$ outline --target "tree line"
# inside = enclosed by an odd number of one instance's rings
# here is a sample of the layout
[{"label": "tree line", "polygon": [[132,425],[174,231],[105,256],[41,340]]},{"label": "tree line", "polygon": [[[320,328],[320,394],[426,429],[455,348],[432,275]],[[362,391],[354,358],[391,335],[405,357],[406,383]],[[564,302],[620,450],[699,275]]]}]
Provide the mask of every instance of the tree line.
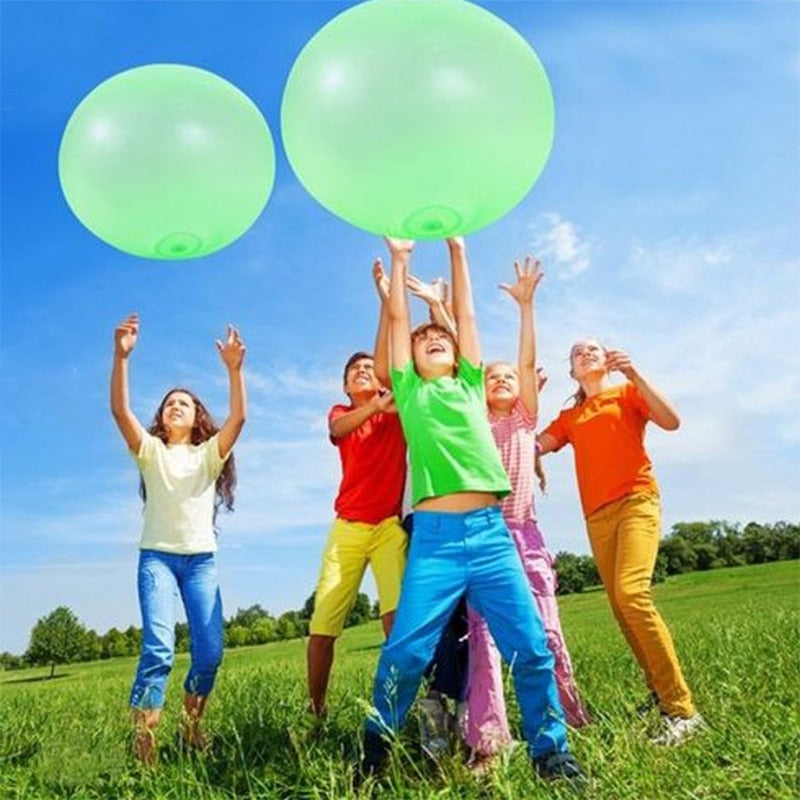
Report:
[{"label": "tree line", "polygon": [[[653,582],[664,581],[667,576],[693,571],[800,558],[800,524],[780,521],[773,524],[749,523],[745,525],[723,521],[676,523],[660,543]],[[123,631],[113,628],[101,635],[84,627],[70,608],[61,606],[37,622],[32,631],[28,648],[22,657],[5,652],[0,655],[0,669],[15,669],[38,665],[50,665],[52,678],[57,664],[137,655],[140,649],[141,630],[132,625]],[[313,593],[300,610],[288,611],[276,617],[257,604],[240,610],[225,622],[225,646],[229,648],[290,639],[306,636],[314,605]],[[553,560],[559,583],[558,595],[574,593],[601,584],[594,560],[591,556],[559,552]],[[346,628],[379,617],[378,603],[371,604],[367,594],[359,593],[346,621]],[[189,632],[187,623],[177,623],[176,628],[176,651],[188,652]]]},{"label": "tree line", "polygon": [[[800,524],[781,521],[771,524],[750,523],[742,525],[725,521],[675,523],[669,534],[660,541],[653,582],[662,582],[669,576],[695,571],[800,558]],[[559,580],[558,594],[574,593],[601,584],[593,557],[587,555],[579,556],[566,552],[558,552],[553,563]]]},{"label": "tree line", "polygon": [[[102,635],[84,626],[70,608],[61,605],[48,615],[38,620],[31,632],[29,647],[22,656],[5,652],[0,655],[0,669],[17,669],[34,666],[51,666],[51,678],[58,664],[93,661],[139,654],[141,642],[141,629],[132,625],[122,631],[114,627]],[[245,609],[239,609],[234,616],[225,621],[224,637],[227,648],[259,644],[307,636],[314,605],[313,593],[306,601],[302,609],[288,611],[276,617],[257,604]],[[372,604],[367,594],[359,593],[345,623],[345,627],[358,625],[378,617],[378,603]],[[178,622],[175,628],[176,652],[189,652],[189,631],[187,622]]]}]

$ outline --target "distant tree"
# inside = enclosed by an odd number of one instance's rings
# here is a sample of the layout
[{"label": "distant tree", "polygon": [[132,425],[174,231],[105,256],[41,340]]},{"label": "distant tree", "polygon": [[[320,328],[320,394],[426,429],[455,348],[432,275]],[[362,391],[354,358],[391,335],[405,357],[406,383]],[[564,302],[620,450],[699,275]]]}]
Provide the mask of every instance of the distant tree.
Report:
[{"label": "distant tree", "polygon": [[102,641],[100,636],[92,629],[86,631],[79,655],[80,661],[93,661],[102,658]]},{"label": "distant tree", "polygon": [[0,653],[0,670],[14,670],[22,668],[24,665],[23,657],[6,652]]},{"label": "distant tree", "polygon": [[659,552],[663,557],[668,575],[680,574],[694,570],[696,563],[696,555],[691,543],[680,535],[671,535],[661,541],[659,547]]},{"label": "distant tree", "polygon": [[271,618],[270,614],[258,604],[255,604],[245,609],[238,609],[235,615],[228,621],[227,625],[239,625],[246,628],[251,628],[260,620],[266,618]]},{"label": "distant tree", "polygon": [[126,655],[134,655],[138,654],[141,648],[141,639],[142,637],[141,630],[132,625],[131,625],[124,631],[124,635],[126,644]]},{"label": "distant tree", "polygon": [[713,543],[721,527],[721,523],[717,521],[709,521],[705,522],[680,522],[673,525],[671,531],[671,537],[679,536],[688,542],[693,545],[701,543],[708,544]]},{"label": "distant tree", "polygon": [[123,657],[129,655],[128,645],[128,641],[124,633],[120,631],[114,626],[106,632],[102,638],[102,657],[109,658]]},{"label": "distant tree", "polygon": [[376,599],[372,607],[371,614],[372,619],[380,619],[380,601]]},{"label": "distant tree", "polygon": [[743,553],[748,564],[758,564],[763,563],[768,560],[767,555],[766,528],[760,524],[755,522],[749,522],[744,528],[741,539]]},{"label": "distant tree", "polygon": [[772,541],[771,545],[776,554],[779,559],[796,559],[800,558],[800,525],[788,523],[784,521],[780,521],[771,527],[770,536]]},{"label": "distant tree", "polygon": [[306,600],[303,607],[301,614],[302,618],[309,620],[312,618],[315,606],[315,593],[312,593]]},{"label": "distant tree", "polygon": [[241,625],[231,625],[225,629],[225,646],[230,647],[237,647],[245,645],[249,643],[249,630],[245,627]]},{"label": "distant tree", "polygon": [[264,617],[255,622],[249,630],[249,644],[262,644],[276,640],[276,621],[271,617]]},{"label": "distant tree", "polygon": [[175,648],[176,652],[189,652],[190,636],[188,623],[181,622],[175,624]]},{"label": "distant tree", "polygon": [[717,550],[717,559],[720,565],[725,567],[740,566],[746,563],[746,558],[743,551],[743,546],[741,532],[738,525],[725,522],[722,524],[716,540]]},{"label": "distant tree", "polygon": [[295,621],[291,615],[297,612],[288,612],[279,617],[276,623],[276,637],[281,640],[296,638],[298,636],[297,627]]},{"label": "distant tree", "polygon": [[666,559],[663,552],[659,551],[654,568],[652,579],[653,584],[661,583],[665,581],[667,576]]},{"label": "distant tree", "polygon": [[68,663],[76,659],[79,655],[86,636],[86,631],[72,610],[65,606],[60,606],[47,616],[38,620],[31,633],[30,643],[24,658],[31,664],[51,665],[50,679],[54,676],[56,665]]},{"label": "distant tree", "polygon": [[599,585],[601,581],[597,567],[593,557],[589,555],[579,556],[579,567],[583,576],[584,584],[584,588]]},{"label": "distant tree", "polygon": [[557,553],[554,562],[554,566],[558,579],[558,585],[557,594],[561,595],[566,594],[582,592],[586,585],[586,578],[579,556],[563,551]]},{"label": "distant tree", "polygon": [[369,597],[364,593],[359,592],[353,605],[349,612],[345,622],[345,627],[349,627],[362,624],[370,620],[371,616],[371,605]]},{"label": "distant tree", "polygon": [[693,547],[696,569],[701,571],[708,570],[717,565],[718,561],[718,548],[713,542],[697,542]]}]

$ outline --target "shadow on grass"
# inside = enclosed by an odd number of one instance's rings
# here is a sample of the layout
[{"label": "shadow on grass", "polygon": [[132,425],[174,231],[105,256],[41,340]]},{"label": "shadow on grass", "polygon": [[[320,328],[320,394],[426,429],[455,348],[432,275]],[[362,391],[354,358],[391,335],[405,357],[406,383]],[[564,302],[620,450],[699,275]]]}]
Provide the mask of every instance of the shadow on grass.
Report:
[{"label": "shadow on grass", "polygon": [[64,678],[69,676],[69,673],[61,673],[61,674],[22,678],[7,679],[1,682],[4,684],[17,684],[34,683],[45,682]]},{"label": "shadow on grass", "polygon": [[345,651],[356,653],[354,652],[376,651],[381,649],[382,643],[372,645],[368,645],[357,647],[347,647]]}]

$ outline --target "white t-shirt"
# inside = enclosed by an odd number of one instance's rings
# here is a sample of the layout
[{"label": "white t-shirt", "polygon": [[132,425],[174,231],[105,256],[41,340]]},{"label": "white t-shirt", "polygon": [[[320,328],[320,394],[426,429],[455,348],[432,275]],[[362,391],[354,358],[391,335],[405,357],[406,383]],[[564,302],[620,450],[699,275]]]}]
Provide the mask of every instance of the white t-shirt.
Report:
[{"label": "white t-shirt", "polygon": [[213,512],[215,492],[215,483],[226,461],[220,457],[217,434],[199,445],[184,444],[166,445],[160,439],[145,432],[139,452],[133,455],[144,481],[146,492],[143,530],[139,548],[182,554],[215,552],[217,548],[213,527]]}]

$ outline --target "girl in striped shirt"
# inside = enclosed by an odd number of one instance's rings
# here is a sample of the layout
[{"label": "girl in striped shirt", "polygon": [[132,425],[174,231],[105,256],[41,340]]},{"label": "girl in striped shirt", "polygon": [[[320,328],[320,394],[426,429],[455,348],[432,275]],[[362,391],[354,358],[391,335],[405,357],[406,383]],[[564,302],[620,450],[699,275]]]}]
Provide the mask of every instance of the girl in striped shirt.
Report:
[{"label": "girl in striped shirt", "polygon": [[[519,363],[494,362],[485,368],[485,386],[489,420],[493,436],[513,490],[501,503],[503,516],[518,550],[547,635],[547,643],[555,659],[555,672],[559,696],[568,724],[578,728],[591,721],[579,698],[569,655],[561,628],[555,595],[557,583],[552,560],[537,524],[533,498],[535,475],[535,430],[537,421],[539,384],[547,379],[537,374],[534,316],[534,294],[542,275],[539,262],[527,257],[523,264],[515,263],[517,282],[513,285],[501,284],[501,288],[517,302],[520,313]],[[485,772],[511,740],[504,701],[500,656],[485,621],[470,607],[469,612],[469,660],[465,738],[472,751],[471,766],[477,772]]]}]

